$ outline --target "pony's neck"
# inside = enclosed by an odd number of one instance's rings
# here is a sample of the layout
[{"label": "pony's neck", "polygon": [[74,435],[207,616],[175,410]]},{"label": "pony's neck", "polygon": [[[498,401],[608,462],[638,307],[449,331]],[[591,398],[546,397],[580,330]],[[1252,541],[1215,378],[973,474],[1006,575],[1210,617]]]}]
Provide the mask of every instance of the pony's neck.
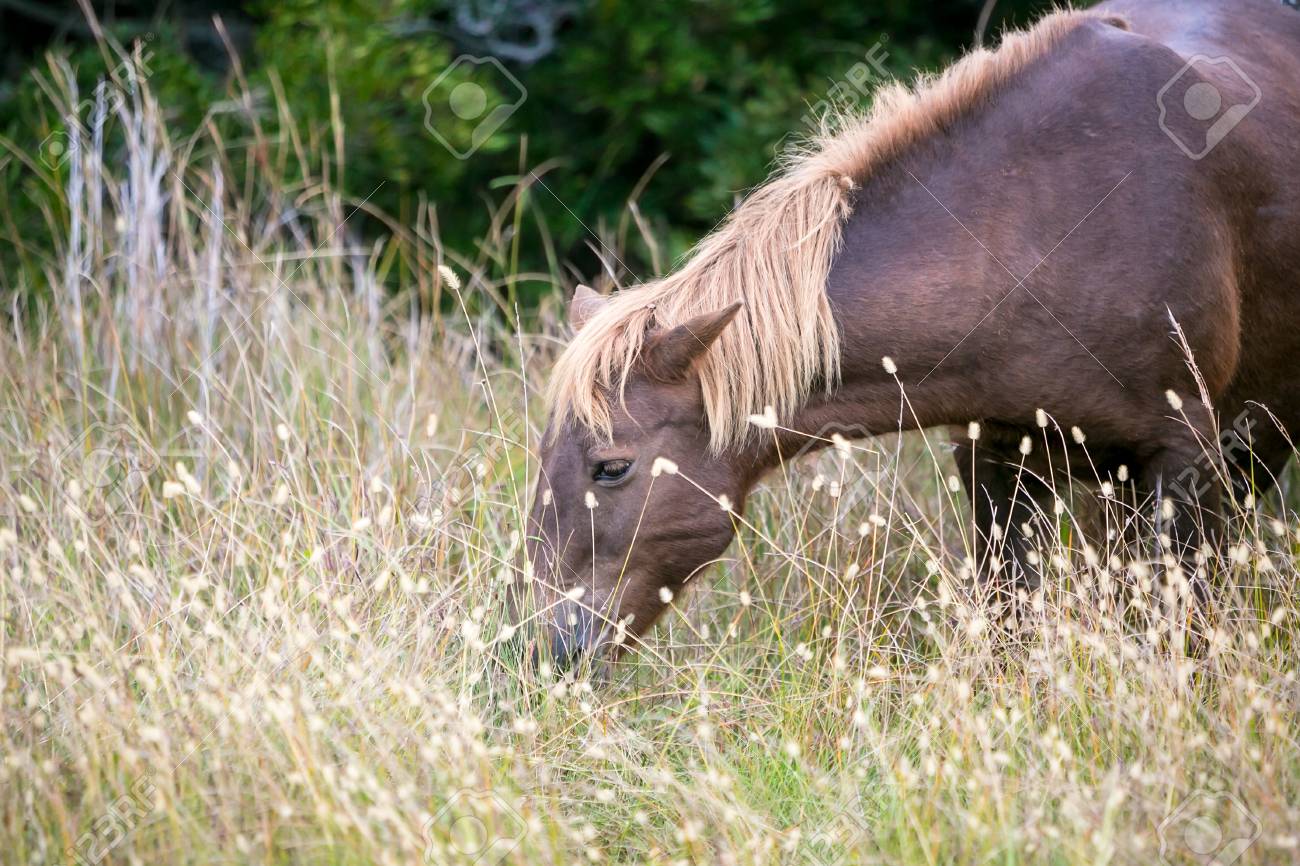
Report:
[{"label": "pony's neck", "polygon": [[[778,429],[758,431],[742,451],[741,464],[749,488],[782,462],[832,446],[837,436],[850,441],[880,435],[948,425],[961,425],[986,417],[991,408],[984,395],[986,383],[972,373],[971,368],[953,359],[936,364],[948,347],[941,337],[912,335],[906,345],[912,360],[885,358],[877,347],[877,334],[863,335],[848,327],[842,345],[842,379],[833,390],[815,395],[789,416],[778,418]],[[885,321],[882,335],[896,326],[895,334],[907,332],[907,323]],[[976,335],[969,342],[980,345],[983,335]]]},{"label": "pony's neck", "polygon": [[791,417],[778,419],[779,428],[756,435],[744,451],[740,462],[746,467],[749,487],[755,484],[769,471],[784,462],[832,446],[838,437],[851,441],[877,435],[928,426],[918,423],[908,399],[904,400],[898,384],[881,368],[878,381],[865,381],[857,377],[844,383],[831,394],[813,398]]},{"label": "pony's neck", "polygon": [[[897,169],[878,181],[888,194],[871,189],[844,227],[842,244],[825,287],[838,335],[840,378],[830,391],[818,386],[796,411],[778,419],[780,430],[751,437],[745,457],[754,481],[790,456],[830,446],[836,434],[850,440],[945,425],[961,425],[995,415],[1002,407],[996,384],[1006,372],[993,363],[1001,336],[995,328],[981,326],[985,312],[967,299],[1005,294],[1014,282],[997,260],[931,197],[925,185]],[[945,197],[964,213],[972,209],[966,187],[945,188]],[[934,168],[925,160],[911,162],[910,167],[928,178]],[[926,238],[931,246],[917,249],[912,237]],[[995,236],[994,230],[971,220],[984,235]],[[944,255],[931,255],[930,248],[944,250]],[[1004,253],[1001,260],[1015,261],[1012,254]],[[942,160],[942,151],[928,159]]]}]

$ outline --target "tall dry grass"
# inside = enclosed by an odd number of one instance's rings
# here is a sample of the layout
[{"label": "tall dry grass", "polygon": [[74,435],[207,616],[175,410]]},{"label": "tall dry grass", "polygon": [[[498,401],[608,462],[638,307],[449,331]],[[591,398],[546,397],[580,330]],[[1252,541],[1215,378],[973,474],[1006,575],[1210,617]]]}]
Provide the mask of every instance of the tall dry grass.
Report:
[{"label": "tall dry grass", "polygon": [[[891,863],[1202,863],[1225,851],[1243,863],[1295,862],[1300,838],[1296,655],[1300,525],[1289,498],[1239,504],[1226,560],[1206,564],[1217,580],[1202,655],[1182,654],[1185,600],[1111,530],[1130,515],[1118,494],[1098,522],[1071,519],[1087,499],[1062,490],[1056,533],[1044,540],[1048,577],[1018,648],[1003,648],[969,561],[969,520],[950,461],[936,437],[891,437],[805,459],[771,478],[752,502],[738,542],[628,658],[565,678],[520,664],[505,650],[504,589],[513,578],[541,408],[533,396],[561,334],[550,307],[522,334],[507,326],[511,220],[471,258],[440,248],[431,214],[366,247],[348,229],[349,202],[324,178],[287,190],[266,173],[232,179],[231,148],[249,146],[291,159],[295,143],[261,140],[251,113],[248,143],[170,130],[143,80],[120,100],[99,100],[60,194],[68,218],[50,217],[59,252],[32,281],[50,285],[0,331],[0,618],[4,691],[0,709],[0,860],[6,863]],[[395,245],[422,276],[394,294],[383,291]],[[95,125],[125,131],[127,160],[107,155]],[[74,106],[68,77],[53,74],[51,92]]]}]

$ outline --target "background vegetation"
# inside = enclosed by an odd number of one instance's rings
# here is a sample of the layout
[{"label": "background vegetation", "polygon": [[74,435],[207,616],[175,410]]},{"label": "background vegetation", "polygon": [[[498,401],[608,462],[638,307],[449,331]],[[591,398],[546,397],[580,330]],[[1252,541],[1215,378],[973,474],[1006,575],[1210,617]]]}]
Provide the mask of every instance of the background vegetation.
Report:
[{"label": "background vegetation", "polygon": [[[347,199],[368,204],[406,225],[431,208],[439,234],[449,246],[471,251],[508,209],[507,231],[517,235],[521,294],[530,299],[552,289],[551,272],[634,281],[592,238],[631,240],[620,259],[636,275],[647,277],[681,253],[726,212],[740,194],[764,178],[782,144],[808,130],[806,118],[835,89],[839,102],[868,100],[869,88],[843,87],[846,73],[872,50],[888,74],[905,77],[940,65],[971,44],[982,4],[976,0],[953,0],[940,7],[902,2],[733,0],[275,0],[182,3],[117,2],[98,8],[104,31],[125,45],[142,44],[152,86],[175,134],[187,135],[206,124],[219,132],[235,177],[265,155],[266,142],[293,138],[299,150],[274,170],[282,186],[294,189],[316,176]],[[0,35],[7,62],[0,85],[0,173],[8,194],[0,237],[35,256],[49,252],[47,219],[64,176],[61,167],[27,165],[15,152],[38,153],[41,143],[67,126],[47,95],[55,71],[47,51],[67,57],[84,98],[119,59],[104,55],[74,0],[45,4],[0,2]],[[456,159],[427,132],[424,92],[462,54],[497,56],[527,93],[518,111],[468,160]],[[990,24],[990,34],[1049,4],[1040,0],[1002,0]],[[431,124],[463,133],[465,124],[447,106],[443,88],[428,108]],[[12,251],[0,257],[0,286],[12,292],[25,280]],[[651,252],[629,231],[629,199],[661,246]],[[513,82],[489,71],[476,77],[494,99],[512,100]],[[373,237],[385,229],[365,216],[348,223],[349,235]],[[543,179],[512,202],[517,178],[534,172]],[[411,279],[409,258],[389,275],[390,286]],[[473,70],[455,68],[446,84],[469,78]],[[292,107],[292,119],[275,109],[278,100]]]}]

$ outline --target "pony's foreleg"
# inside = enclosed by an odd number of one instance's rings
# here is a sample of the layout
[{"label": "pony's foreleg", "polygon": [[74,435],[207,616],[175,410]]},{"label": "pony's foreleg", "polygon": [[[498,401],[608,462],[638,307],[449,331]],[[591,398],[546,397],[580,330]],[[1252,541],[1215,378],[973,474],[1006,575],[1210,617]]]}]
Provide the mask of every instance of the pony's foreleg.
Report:
[{"label": "pony's foreleg", "polygon": [[1156,566],[1165,577],[1164,584],[1178,596],[1187,594],[1194,609],[1203,607],[1208,597],[1207,554],[1223,544],[1223,510],[1224,482],[1228,477],[1220,454],[1194,436],[1163,444],[1145,459],[1139,477],[1139,491],[1152,502]]},{"label": "pony's foreleg", "polygon": [[1189,649],[1195,656],[1204,652],[1212,561],[1207,557],[1225,543],[1224,503],[1227,474],[1224,458],[1216,440],[1208,411],[1198,402],[1182,410],[1185,424],[1162,439],[1144,455],[1138,477],[1140,493],[1150,502],[1155,549],[1152,555],[1170,624],[1176,627],[1170,637],[1186,634]]},{"label": "pony's foreleg", "polygon": [[967,438],[954,438],[956,467],[972,504],[974,536],[971,541],[980,579],[989,589],[996,609],[1003,615],[1013,612],[1017,597],[1023,590],[1028,596],[1037,590],[1041,582],[1041,559],[1036,551],[1035,536],[1042,528],[1024,531],[1035,524],[1035,515],[1050,512],[1052,498],[1034,468],[1028,467],[1018,447],[1019,435],[1014,436],[1014,443],[990,430],[988,435],[975,442]]}]

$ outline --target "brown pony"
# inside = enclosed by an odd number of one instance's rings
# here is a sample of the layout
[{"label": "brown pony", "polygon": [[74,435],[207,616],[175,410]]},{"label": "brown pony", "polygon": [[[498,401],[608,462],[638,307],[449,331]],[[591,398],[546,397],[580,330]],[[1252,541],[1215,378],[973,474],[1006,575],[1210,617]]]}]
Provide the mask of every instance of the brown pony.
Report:
[{"label": "brown pony", "polygon": [[1021,586],[1037,580],[1023,525],[1037,508],[1015,482],[1021,438],[1049,420],[1088,444],[1068,465],[1087,468],[1091,480],[1130,473],[1137,489],[1163,503],[1164,529],[1185,552],[1200,544],[1198,508],[1214,514],[1223,490],[1204,481],[1222,474],[1265,490],[1292,450],[1274,423],[1248,423],[1252,447],[1228,466],[1202,466],[1221,419],[1300,419],[1300,170],[1300,14],[1273,0],[1136,0],[1050,15],[1029,31],[1008,35],[996,52],[976,51],[936,78],[879,92],[869,115],[840,121],[747,198],[674,275],[607,298],[581,288],[570,309],[576,336],[557,363],[528,546],[556,657],[564,663],[619,632],[644,633],[687,579],[725,550],[755,481],[809,441],[800,431],[852,430],[873,433],[981,421],[983,436],[957,442],[987,560],[1006,560]]}]

